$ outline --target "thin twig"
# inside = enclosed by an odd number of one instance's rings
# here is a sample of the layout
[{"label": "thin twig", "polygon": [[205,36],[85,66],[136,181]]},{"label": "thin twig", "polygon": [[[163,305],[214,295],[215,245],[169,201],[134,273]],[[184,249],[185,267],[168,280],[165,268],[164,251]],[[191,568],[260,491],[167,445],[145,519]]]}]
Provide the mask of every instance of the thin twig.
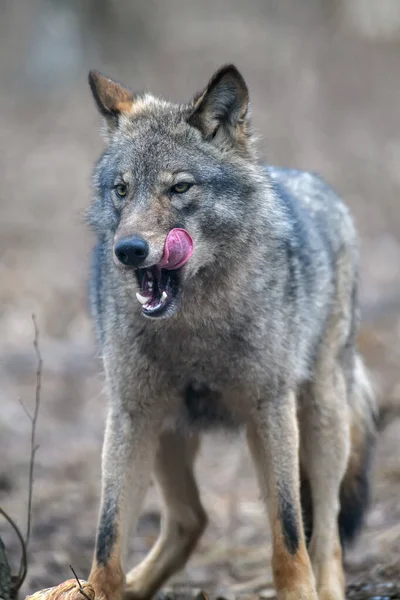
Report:
[{"label": "thin twig", "polygon": [[18,400],[22,408],[27,416],[30,420],[31,421],[33,420],[33,416],[25,404],[20,397]]},{"label": "thin twig", "polygon": [[79,586],[79,592],[88,600],[92,600],[86,593],[83,588],[77,575],[75,571],[72,566],[73,565],[69,565],[72,572]]},{"label": "thin twig", "polygon": [[31,453],[29,475],[28,515],[27,516],[26,546],[28,547],[30,536],[31,528],[32,501],[34,477],[34,469],[35,455],[39,447],[36,443],[36,428],[40,405],[41,381],[43,362],[39,347],[39,330],[35,314],[32,314],[32,319],[35,333],[33,343],[37,359],[35,406],[33,417],[31,417],[32,424],[31,433]]},{"label": "thin twig", "polygon": [[33,416],[21,399],[20,401],[21,406],[31,422],[31,449],[29,473],[28,498],[27,521],[26,539],[23,545],[23,552],[20,567],[15,586],[14,592],[15,594],[22,585],[27,573],[27,550],[30,538],[31,528],[32,502],[33,492],[35,456],[39,447],[36,443],[36,428],[40,405],[41,381],[43,362],[39,347],[39,330],[35,314],[33,314],[32,319],[34,327],[34,339],[33,343],[37,359],[36,381],[35,400],[35,407]]},{"label": "thin twig", "polygon": [[13,592],[15,593],[21,586],[26,576],[27,570],[27,556],[26,545],[20,530],[12,518],[0,507],[0,514],[7,520],[14,530],[21,544],[22,550],[21,564],[18,576],[17,577],[13,586]]},{"label": "thin twig", "polygon": [[18,591],[21,587],[26,577],[27,571],[27,550],[30,537],[31,527],[32,499],[33,494],[34,468],[35,456],[39,446],[35,444],[36,438],[36,428],[40,405],[41,381],[43,363],[39,347],[39,329],[37,323],[36,317],[33,313],[32,318],[34,326],[34,339],[33,343],[37,359],[35,407],[33,416],[23,402],[20,399],[20,403],[24,411],[32,423],[31,430],[31,450],[29,474],[28,510],[27,519],[27,529],[25,542],[18,527],[11,517],[0,507],[0,512],[13,528],[17,535],[21,544],[22,550],[21,562],[18,575],[13,577],[12,598],[16,597]]}]

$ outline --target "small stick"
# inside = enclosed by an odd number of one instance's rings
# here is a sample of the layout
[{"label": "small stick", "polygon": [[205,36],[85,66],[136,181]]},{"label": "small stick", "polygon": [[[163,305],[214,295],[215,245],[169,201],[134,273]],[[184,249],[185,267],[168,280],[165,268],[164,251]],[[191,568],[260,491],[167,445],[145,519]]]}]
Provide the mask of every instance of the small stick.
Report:
[{"label": "small stick", "polygon": [[32,423],[31,432],[31,450],[29,476],[28,509],[26,539],[24,540],[18,527],[11,517],[0,507],[0,513],[10,524],[14,530],[21,544],[22,550],[21,562],[18,575],[12,577],[12,597],[15,598],[26,577],[27,571],[27,549],[30,537],[31,529],[32,498],[33,494],[34,470],[35,455],[39,447],[36,443],[36,428],[40,405],[41,381],[43,361],[41,355],[39,347],[39,330],[35,314],[33,314],[32,319],[34,326],[34,339],[33,343],[37,359],[36,383],[35,404],[35,408],[33,416],[21,400],[19,401],[24,411]]},{"label": "small stick", "polygon": [[[33,415],[31,418],[32,423],[31,436],[31,454],[29,476],[28,514],[26,540],[26,545],[28,546],[31,530],[32,497],[33,493],[34,469],[35,454],[39,447],[36,443],[36,428],[40,405],[41,393],[41,382],[43,361],[41,355],[39,347],[39,330],[35,314],[32,314],[32,322],[33,320],[35,334],[33,344],[35,349],[37,360],[36,382],[35,403],[35,409]],[[29,417],[29,412],[26,411],[28,415]]]},{"label": "small stick", "polygon": [[21,399],[20,403],[24,411],[32,423],[31,430],[31,451],[29,473],[28,501],[27,522],[27,527],[25,543],[23,545],[23,553],[18,576],[16,578],[15,593],[21,587],[27,572],[27,550],[30,538],[31,530],[32,502],[33,492],[35,456],[39,447],[36,443],[36,429],[41,397],[41,382],[43,362],[39,347],[39,329],[35,314],[31,314],[34,327],[34,339],[33,343],[37,359],[36,381],[35,400],[35,407],[33,416]]},{"label": "small stick", "polygon": [[79,592],[88,600],[92,600],[86,593],[81,585],[80,581],[75,571],[72,566],[73,565],[69,565],[72,572],[78,584],[79,588]]}]

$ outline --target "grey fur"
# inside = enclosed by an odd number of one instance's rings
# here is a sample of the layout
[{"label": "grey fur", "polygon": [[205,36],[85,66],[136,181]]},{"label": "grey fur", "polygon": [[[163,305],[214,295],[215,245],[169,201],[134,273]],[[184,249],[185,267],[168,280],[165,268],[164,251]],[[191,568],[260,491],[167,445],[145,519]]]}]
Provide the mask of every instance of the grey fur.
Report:
[{"label": "grey fur", "polygon": [[[167,429],[184,436],[212,426],[253,426],[253,451],[263,491],[263,455],[276,459],[277,471],[266,473],[268,494],[285,489],[284,503],[295,539],[286,550],[297,561],[305,537],[296,538],[299,515],[299,475],[295,457],[298,449],[291,392],[297,397],[301,451],[303,426],[321,404],[321,430],[326,426],[324,442],[333,454],[340,447],[329,484],[335,498],[350,459],[350,428],[354,420],[363,441],[373,428],[369,419],[374,407],[365,389],[365,372],[354,348],[357,323],[358,240],[350,213],[336,193],[315,174],[264,166],[255,156],[249,126],[247,88],[234,67],[227,67],[216,74],[204,92],[185,105],[176,105],[147,96],[136,97],[120,92],[124,108],[98,106],[107,121],[107,148],[96,165],[93,177],[95,196],[88,218],[98,237],[92,269],[91,300],[108,382],[111,420],[116,415],[132,428],[144,464],[152,465],[156,455],[155,442]],[[194,252],[181,274],[181,296],[162,319],[146,319],[134,295],[138,288],[134,271],[116,266],[113,256],[114,241],[125,234],[141,234],[150,243],[149,265],[159,262],[168,230],[178,226],[187,229],[194,239]],[[116,443],[110,433],[103,454],[103,505],[110,528],[109,496],[115,488],[115,503],[137,485],[121,479],[128,464],[123,458],[124,453],[134,458],[138,452],[117,433],[122,458],[109,458]],[[128,579],[128,597],[148,597],[166,576],[186,561],[187,555],[161,573],[156,583],[150,580],[150,562]],[[297,581],[282,583],[274,566],[278,598],[317,598],[309,566]],[[322,524],[317,524],[310,552],[318,590],[329,588],[323,599],[338,600],[343,597],[343,584],[328,585],[314,564],[321,564]],[[169,194],[164,180],[177,170],[190,174],[195,185],[184,195]],[[130,185],[127,198],[117,199],[112,187],[123,178]],[[329,530],[334,548],[338,508],[333,500]],[[99,565],[94,564],[91,580],[104,592]],[[144,465],[136,459],[133,478],[146,480]],[[333,408],[324,406],[324,385],[335,399]],[[301,463],[312,463],[305,445]],[[324,462],[315,479],[322,487]],[[133,510],[137,519],[141,500],[134,501]],[[124,516],[124,510],[115,511],[115,523]],[[269,513],[273,524],[275,506],[272,500]],[[119,537],[124,538],[125,522],[121,521]],[[122,590],[117,587],[108,595],[118,597]],[[132,107],[128,110],[124,102],[132,96]],[[335,388],[342,377],[343,391]],[[149,450],[144,457],[144,439]],[[311,484],[315,477],[310,466]],[[95,85],[106,85],[101,79]]]}]

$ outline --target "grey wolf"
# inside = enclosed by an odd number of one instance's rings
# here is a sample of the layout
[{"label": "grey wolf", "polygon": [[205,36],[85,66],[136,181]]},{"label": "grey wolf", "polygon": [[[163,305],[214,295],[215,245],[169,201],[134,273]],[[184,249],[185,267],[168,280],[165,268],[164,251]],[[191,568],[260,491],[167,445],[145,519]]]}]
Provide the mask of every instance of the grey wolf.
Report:
[{"label": "grey wolf", "polygon": [[[92,308],[103,358],[109,402],[102,462],[102,497],[94,558],[90,579],[99,596],[109,600],[149,598],[187,560],[207,522],[192,469],[203,430],[211,427],[245,428],[272,531],[274,580],[279,600],[343,600],[345,588],[341,546],[358,531],[367,500],[369,459],[374,433],[374,402],[366,371],[355,344],[358,321],[358,240],[350,212],[334,191],[315,174],[263,165],[257,157],[250,125],[248,88],[233,65],[220,68],[203,91],[184,104],[176,104],[145,94],[137,95],[97,72],[90,72],[89,81],[97,107],[104,119],[106,147],[94,169],[94,200],[89,210],[89,221],[99,240],[94,251],[91,284]],[[125,576],[124,564],[128,534],[136,524],[152,472],[163,502],[163,520],[159,539],[146,559]],[[165,268],[166,239],[173,230],[180,230],[177,241],[192,247],[176,259],[177,268]]]}]

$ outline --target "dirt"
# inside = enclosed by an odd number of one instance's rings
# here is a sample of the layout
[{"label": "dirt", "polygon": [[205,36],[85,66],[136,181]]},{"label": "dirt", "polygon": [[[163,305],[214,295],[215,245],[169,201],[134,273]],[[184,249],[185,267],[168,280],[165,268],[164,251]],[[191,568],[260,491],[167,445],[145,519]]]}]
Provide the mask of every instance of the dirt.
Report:
[{"label": "dirt", "polygon": [[[400,41],[369,41],[342,26],[332,2],[319,0],[229,1],[112,2],[88,0],[84,3],[43,0],[3,2],[0,21],[0,179],[0,369],[1,373],[0,434],[0,503],[25,531],[29,458],[30,423],[18,400],[32,410],[35,390],[32,311],[39,321],[44,368],[35,478],[32,531],[29,549],[29,570],[22,595],[70,578],[69,563],[82,578],[88,576],[93,548],[100,491],[100,455],[104,422],[103,378],[87,308],[86,287],[92,237],[83,225],[83,213],[90,199],[90,168],[101,147],[97,118],[86,83],[87,70],[93,66],[139,90],[149,89],[178,101],[201,87],[221,63],[234,61],[245,75],[251,91],[254,125],[261,134],[260,151],[267,162],[318,171],[341,192],[354,213],[362,241],[361,295],[363,323],[359,344],[376,379],[382,415],[373,468],[372,502],[361,537],[345,557],[349,599],[400,598],[400,208],[400,134],[398,126]],[[221,435],[205,437],[197,471],[210,524],[191,561],[173,581],[175,596],[204,589],[212,595],[273,597],[270,534],[244,440]],[[130,564],[142,558],[155,540],[159,525],[159,503],[153,488],[149,492],[137,534],[131,538]],[[0,521],[0,531],[15,573],[21,549],[6,522]]]}]

